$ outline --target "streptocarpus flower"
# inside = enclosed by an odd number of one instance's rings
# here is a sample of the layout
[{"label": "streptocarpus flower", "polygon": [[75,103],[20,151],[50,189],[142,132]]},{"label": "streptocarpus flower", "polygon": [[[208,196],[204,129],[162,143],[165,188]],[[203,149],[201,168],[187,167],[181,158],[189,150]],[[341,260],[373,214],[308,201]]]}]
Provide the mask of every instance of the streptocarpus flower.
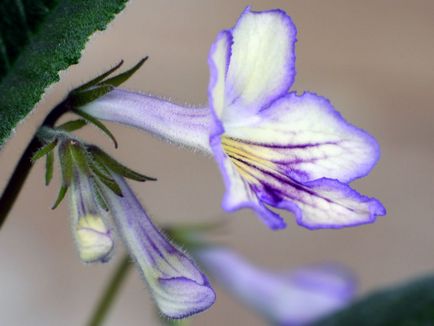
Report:
[{"label": "streptocarpus flower", "polygon": [[320,265],[301,268],[287,273],[282,273],[267,271],[254,266],[232,251],[221,247],[206,247],[195,252],[195,256],[213,278],[235,297],[256,311],[273,324],[282,325],[306,325],[324,316],[342,308],[350,302],[355,293],[355,282],[349,273],[341,267],[336,265]]},{"label": "streptocarpus flower", "polygon": [[196,266],[191,258],[168,240],[153,224],[137,199],[123,178],[118,175],[112,175],[120,187],[123,197],[119,197],[108,189],[105,189],[106,197],[118,231],[128,248],[130,254],[138,265],[143,276],[147,283],[160,310],[165,316],[176,319],[183,318],[202,311],[210,307],[215,302],[215,294],[206,277]]},{"label": "streptocarpus flower", "polygon": [[[111,257],[114,244],[114,231],[122,238],[132,259],[134,260],[150,289],[158,308],[165,317],[176,319],[183,318],[202,311],[211,306],[215,300],[215,294],[206,277],[198,268],[190,257],[166,238],[152,222],[126,182],[123,176],[139,181],[151,180],[153,179],[137,173],[120,164],[96,146],[85,144],[75,137],[63,131],[45,128],[43,132],[48,135],[50,143],[59,143],[59,156],[62,169],[62,187],[55,205],[58,205],[69,188],[71,188],[72,229],[80,257],[85,263],[100,262],[107,262]],[[39,152],[48,153],[44,148]]]},{"label": "streptocarpus flower", "polygon": [[328,100],[309,91],[299,95],[289,91],[295,78],[295,53],[296,29],[289,16],[281,10],[273,10],[262,12],[252,12],[247,8],[232,29],[222,31],[212,46],[209,54],[210,80],[208,92],[209,108],[198,109],[179,106],[157,98],[119,89],[114,90],[80,109],[95,118],[122,123],[140,128],[169,141],[213,154],[222,173],[226,188],[223,204],[224,210],[233,211],[247,207],[252,209],[273,229],[284,228],[284,220],[269,207],[288,210],[294,213],[299,224],[310,229],[347,227],[373,222],[377,216],[385,214],[385,209],[379,201],[360,194],[347,185],[353,180],[367,175],[379,158],[379,148],[377,142],[370,135],[345,121]]}]

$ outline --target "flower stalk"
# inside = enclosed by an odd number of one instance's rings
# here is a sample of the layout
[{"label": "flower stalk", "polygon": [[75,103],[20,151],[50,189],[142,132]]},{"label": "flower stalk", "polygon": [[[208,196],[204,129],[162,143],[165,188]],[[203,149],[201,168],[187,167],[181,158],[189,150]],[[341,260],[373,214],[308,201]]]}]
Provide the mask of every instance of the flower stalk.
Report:
[{"label": "flower stalk", "polygon": [[[43,145],[36,133],[24,151],[13,172],[0,198],[0,229],[1,229],[21,190],[33,166],[32,158],[34,153]],[[70,104],[68,98],[53,109],[42,123],[42,126],[53,127],[59,118],[70,109]]]},{"label": "flower stalk", "polygon": [[119,262],[114,271],[109,281],[92,314],[87,325],[90,326],[99,326],[103,324],[120,291],[123,284],[126,279],[131,268],[131,262],[130,257],[126,254]]}]

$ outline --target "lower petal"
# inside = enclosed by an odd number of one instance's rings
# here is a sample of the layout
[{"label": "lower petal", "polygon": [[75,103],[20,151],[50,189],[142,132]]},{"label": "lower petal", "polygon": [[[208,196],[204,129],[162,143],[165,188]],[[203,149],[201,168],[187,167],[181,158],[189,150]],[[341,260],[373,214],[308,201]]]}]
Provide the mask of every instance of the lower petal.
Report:
[{"label": "lower petal", "polygon": [[[334,228],[340,228],[360,225],[374,222],[377,216],[381,216],[386,214],[386,210],[380,202],[374,198],[367,197],[359,193],[346,184],[344,184],[336,180],[323,178],[301,185],[287,187],[284,199],[280,202],[273,205],[278,208],[287,209],[295,213],[297,221],[297,223],[309,229]],[[294,210],[294,203],[298,209]]]},{"label": "lower petal", "polygon": [[[231,178],[232,182],[238,178],[246,184],[244,188],[249,189],[251,193],[250,198],[254,197],[258,203],[255,207],[260,207],[266,204],[273,207],[287,210],[293,212],[299,224],[310,229],[327,228],[339,228],[369,223],[373,222],[377,216],[385,214],[385,209],[378,200],[364,196],[337,180],[324,178],[305,183],[299,182],[269,167],[263,166],[256,166],[247,160],[234,154],[231,158],[231,164],[233,171]],[[239,194],[241,187],[232,187],[236,189],[229,193]],[[261,217],[265,216],[260,210],[255,210]]]}]

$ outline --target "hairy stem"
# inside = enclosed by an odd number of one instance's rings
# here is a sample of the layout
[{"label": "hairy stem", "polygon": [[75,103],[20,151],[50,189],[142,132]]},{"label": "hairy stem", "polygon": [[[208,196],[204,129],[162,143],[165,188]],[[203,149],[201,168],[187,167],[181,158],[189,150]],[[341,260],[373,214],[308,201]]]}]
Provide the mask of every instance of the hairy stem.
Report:
[{"label": "hairy stem", "polygon": [[[0,229],[1,229],[20,192],[28,176],[33,165],[31,161],[32,156],[36,150],[40,148],[42,145],[40,141],[35,134],[23,153],[0,198]],[[44,126],[53,127],[57,120],[66,112],[70,109],[69,101],[67,99],[55,107],[48,115],[42,124]]]},{"label": "hairy stem", "polygon": [[131,265],[131,261],[129,255],[125,255],[119,263],[114,272],[95,309],[87,325],[90,326],[98,326],[102,325],[121,288],[122,285],[125,280]]}]

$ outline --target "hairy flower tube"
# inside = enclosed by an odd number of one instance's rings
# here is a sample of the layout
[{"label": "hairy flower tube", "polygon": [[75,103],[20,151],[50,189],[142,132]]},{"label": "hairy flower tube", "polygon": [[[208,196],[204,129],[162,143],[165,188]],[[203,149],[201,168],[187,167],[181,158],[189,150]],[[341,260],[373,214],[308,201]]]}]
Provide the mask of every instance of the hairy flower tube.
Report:
[{"label": "hairy flower tube", "polygon": [[355,295],[355,283],[349,272],[341,266],[332,264],[304,267],[288,272],[273,272],[265,270],[251,264],[231,250],[221,247],[211,247],[200,248],[195,252],[195,256],[204,267],[212,278],[225,289],[247,306],[253,309],[274,325],[306,325],[347,305]]},{"label": "hairy flower tube", "polygon": [[122,123],[142,129],[170,142],[193,148],[213,155],[221,171],[226,189],[222,205],[224,209],[231,212],[242,208],[252,208],[272,230],[285,227],[285,223],[281,216],[270,208],[288,210],[294,214],[298,224],[310,229],[347,227],[374,222],[376,217],[387,213],[379,201],[360,194],[348,185],[353,180],[367,175],[379,158],[379,147],[375,139],[364,131],[346,122],[327,99],[310,92],[299,94],[289,91],[295,79],[295,53],[296,29],[290,17],[280,9],[254,13],[247,8],[232,29],[220,32],[211,48],[208,60],[210,71],[207,108],[183,107],[155,97],[119,89],[115,89],[94,101],[83,106],[80,110],[97,119]]},{"label": "hairy flower tube", "polygon": [[119,197],[108,189],[105,190],[107,201],[118,231],[146,281],[160,310],[165,316],[176,319],[183,318],[202,311],[210,307],[215,302],[215,294],[206,277],[198,268],[189,256],[170,242],[155,226],[151,221],[141,205],[125,181],[121,176],[114,174],[113,177],[122,191],[123,197]]},{"label": "hairy flower tube", "polygon": [[[154,225],[123,177],[140,181],[153,180],[122,165],[96,146],[87,144],[64,131],[45,128],[42,133],[48,134],[48,143],[40,152],[47,154],[47,147],[50,151],[58,144],[59,157],[62,170],[62,186],[55,207],[60,203],[69,188],[70,189],[72,220],[72,229],[80,258],[84,263],[106,262],[111,258],[116,234],[122,239],[128,250],[129,255],[135,262],[150,290],[153,298],[162,314],[167,318],[180,319],[202,311],[211,306],[215,300],[215,294],[206,277],[187,254],[170,242],[160,230]],[[41,156],[38,152],[35,157]]]}]

